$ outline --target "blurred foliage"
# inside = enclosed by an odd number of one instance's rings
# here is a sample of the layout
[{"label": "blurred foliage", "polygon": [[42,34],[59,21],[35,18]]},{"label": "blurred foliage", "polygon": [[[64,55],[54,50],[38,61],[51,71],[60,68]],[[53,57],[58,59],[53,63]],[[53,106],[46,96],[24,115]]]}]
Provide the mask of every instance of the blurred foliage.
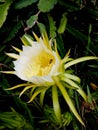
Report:
[{"label": "blurred foliage", "polygon": [[[0,70],[12,70],[13,65],[10,58],[5,55],[5,52],[11,52],[13,51],[11,46],[21,47],[20,41],[21,43],[20,37],[22,37],[24,33],[32,34],[34,32],[40,36],[40,33],[43,33],[45,28],[47,30],[49,38],[56,38],[58,50],[62,58],[69,49],[71,49],[70,55],[75,58],[87,55],[93,55],[98,56],[98,1],[96,0],[46,0],[4,0],[0,0]],[[8,127],[11,122],[18,123],[13,119],[19,118],[18,125],[19,127],[20,122],[24,121],[24,126],[20,124],[20,129],[24,129],[27,127],[31,127],[27,129],[33,129],[39,130],[43,129],[52,130],[59,129],[59,127],[56,123],[50,120],[51,116],[49,117],[53,111],[49,108],[43,110],[37,100],[29,105],[25,103],[28,98],[26,94],[21,101],[20,99],[16,98],[17,92],[13,93],[12,91],[5,91],[4,89],[22,82],[21,80],[14,76],[8,75],[0,74],[0,129],[17,129],[19,128],[13,124]],[[66,104],[63,104],[63,100],[61,96],[60,97],[63,114],[64,121],[67,120],[64,127],[60,129],[87,130],[98,129],[98,61],[91,61],[74,66],[75,73],[82,79],[82,86],[85,91],[88,95],[90,99],[89,103],[85,103],[78,95],[71,92],[70,96],[72,96],[73,100],[76,104],[77,109],[83,117],[86,127],[84,128],[80,125],[70,112],[66,113],[69,109],[67,108]],[[45,102],[46,104],[51,105],[50,99],[51,97],[50,92],[48,92],[46,101]],[[9,107],[13,107],[17,112],[9,112]],[[45,120],[51,121],[43,124],[39,122]],[[70,119],[66,119],[68,114],[70,115]],[[8,116],[8,118],[4,118]]]},{"label": "blurred foliage", "polygon": [[0,130],[7,129],[13,129],[20,130],[25,129],[23,130],[29,129],[30,130],[34,130],[34,129],[30,124],[25,121],[24,117],[15,111],[11,111],[13,112],[4,112],[0,113]]}]

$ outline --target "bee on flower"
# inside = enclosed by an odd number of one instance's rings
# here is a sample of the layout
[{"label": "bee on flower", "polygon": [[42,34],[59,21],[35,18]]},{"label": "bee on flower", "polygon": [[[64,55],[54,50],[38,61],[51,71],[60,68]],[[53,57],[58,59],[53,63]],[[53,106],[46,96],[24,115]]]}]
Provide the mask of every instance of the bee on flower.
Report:
[{"label": "bee on flower", "polygon": [[61,59],[57,49],[56,41],[51,39],[49,41],[47,34],[43,35],[39,38],[34,32],[34,36],[36,40],[37,41],[33,41],[28,35],[24,35],[21,39],[24,45],[22,46],[22,50],[19,49],[15,47],[12,47],[20,54],[9,53],[5,53],[9,56],[15,59],[13,62],[14,66],[14,71],[3,71],[3,73],[14,74],[24,81],[27,81],[27,83],[20,84],[6,90],[11,90],[16,88],[23,87],[23,89],[20,93],[20,96],[26,91],[29,89],[32,89],[32,94],[30,99],[29,102],[33,101],[38,94],[40,94],[40,104],[43,105],[43,104],[45,93],[51,86],[52,89],[52,94],[53,106],[54,112],[59,123],[61,124],[61,110],[59,102],[58,91],[60,91],[69,107],[72,112],[82,125],[84,125],[84,123],[81,118],[72,102],[72,101],[68,93],[66,88],[72,89],[76,91],[82,96],[85,101],[87,101],[87,96],[80,86],[80,78],[75,75],[71,72],[67,71],[68,68],[73,65],[84,61],[89,60],[98,59],[97,57],[89,56],[76,59],[75,60],[69,57],[69,52],[67,53],[63,59]]}]

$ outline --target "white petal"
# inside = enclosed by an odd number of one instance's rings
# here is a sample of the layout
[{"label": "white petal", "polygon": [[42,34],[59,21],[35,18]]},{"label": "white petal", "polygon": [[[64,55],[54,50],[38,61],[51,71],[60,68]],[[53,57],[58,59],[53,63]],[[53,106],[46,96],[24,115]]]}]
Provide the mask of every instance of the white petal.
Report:
[{"label": "white petal", "polygon": [[32,46],[23,46],[23,50],[24,51],[20,52],[20,56],[25,55],[25,56],[29,56],[29,57],[38,55],[38,54],[41,50],[41,46],[38,44],[35,45],[35,44]]},{"label": "white petal", "polygon": [[51,77],[47,76],[41,76],[43,77],[39,76],[33,76],[32,78],[28,79],[29,82],[33,82],[34,84],[41,85],[45,85],[48,86],[46,85],[50,83],[53,84],[54,82]]}]

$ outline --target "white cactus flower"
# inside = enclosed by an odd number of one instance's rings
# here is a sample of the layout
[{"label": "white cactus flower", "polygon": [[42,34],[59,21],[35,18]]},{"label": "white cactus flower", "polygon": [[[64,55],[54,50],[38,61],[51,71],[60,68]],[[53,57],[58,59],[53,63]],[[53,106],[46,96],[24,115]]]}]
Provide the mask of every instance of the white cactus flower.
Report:
[{"label": "white cactus flower", "polygon": [[[35,84],[37,84],[41,85],[47,83],[52,83],[54,82],[52,78],[52,76],[58,74],[59,70],[60,60],[56,54],[56,52],[52,50],[51,50],[45,46],[44,42],[40,37],[39,41],[35,42],[32,41],[32,42],[31,46],[23,46],[23,50],[19,52],[19,56],[18,56],[17,60],[16,60],[12,63],[14,63],[14,70],[15,70],[14,74],[17,75],[20,79],[31,82]],[[10,55],[9,53],[8,55]]]}]

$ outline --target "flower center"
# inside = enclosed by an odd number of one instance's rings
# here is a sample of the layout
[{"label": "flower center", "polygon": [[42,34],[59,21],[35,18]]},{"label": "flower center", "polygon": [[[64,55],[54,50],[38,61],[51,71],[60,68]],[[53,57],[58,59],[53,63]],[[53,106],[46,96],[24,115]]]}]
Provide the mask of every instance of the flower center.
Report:
[{"label": "flower center", "polygon": [[[51,70],[53,65],[54,65],[55,61],[55,57],[50,53],[45,51],[44,49],[43,51],[42,51],[36,56],[31,59],[30,60],[28,68],[29,66],[28,71],[29,69],[28,76],[28,77],[37,76],[43,76],[48,75]],[[27,73],[26,74],[27,76]]]}]

